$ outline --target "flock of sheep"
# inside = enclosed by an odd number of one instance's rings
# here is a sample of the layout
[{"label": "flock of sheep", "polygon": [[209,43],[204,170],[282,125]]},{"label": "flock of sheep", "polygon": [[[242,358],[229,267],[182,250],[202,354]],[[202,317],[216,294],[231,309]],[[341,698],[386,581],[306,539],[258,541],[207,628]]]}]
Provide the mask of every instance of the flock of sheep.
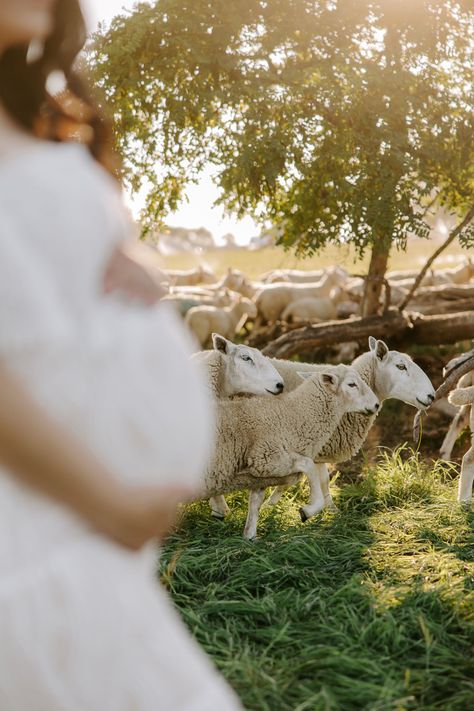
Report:
[{"label": "flock of sheep", "polygon": [[[249,280],[241,271],[231,269],[220,281],[210,270],[202,268],[186,271],[168,271],[170,293],[165,297],[176,305],[202,347],[210,346],[212,332],[218,332],[231,340],[249,318],[258,327],[278,321],[309,322],[313,323],[347,317],[359,314],[364,285],[363,277],[352,277],[339,265],[322,270],[308,272],[286,269],[274,270],[262,275],[258,281]],[[468,259],[464,259],[457,267],[434,270],[426,275],[421,283],[422,287],[467,284],[474,276],[474,264]],[[418,273],[411,271],[399,271],[386,274],[390,290],[390,300],[393,305],[400,305],[407,295]],[[426,307],[426,295],[421,293],[410,301],[412,309],[423,312]]]},{"label": "flock of sheep", "polygon": [[217,414],[217,436],[214,454],[206,474],[202,498],[209,498],[213,515],[223,518],[228,512],[224,494],[243,488],[249,489],[249,506],[244,536],[250,539],[256,537],[258,514],[268,485],[276,487],[267,503],[275,505],[283,491],[303,474],[308,478],[311,500],[299,510],[303,522],[326,507],[333,505],[329,490],[329,463],[338,463],[349,459],[357,453],[364,442],[382,402],[388,398],[397,398],[419,409],[427,408],[434,400],[434,389],[427,375],[405,354],[389,350],[385,342],[369,338],[369,351],[355,359],[351,365],[307,364],[266,358],[257,349],[235,344],[217,333],[213,335],[214,350],[197,352],[193,357],[200,365],[215,398]]},{"label": "flock of sheep", "polygon": [[[436,396],[427,374],[406,354],[391,350],[383,341],[369,338],[369,349],[348,365],[300,363],[267,358],[257,349],[231,342],[247,318],[264,323],[284,318],[329,319],[356,311],[363,281],[352,278],[341,267],[332,267],[321,272],[275,271],[262,276],[259,282],[251,282],[240,272],[231,269],[219,282],[210,271],[202,269],[185,272],[167,272],[171,287],[166,299],[175,303],[202,347],[211,345],[211,349],[198,351],[193,357],[200,367],[215,400],[217,429],[214,453],[208,467],[201,496],[209,499],[213,516],[224,518],[228,512],[225,494],[242,489],[249,489],[248,513],[243,536],[249,539],[256,537],[258,516],[268,487],[275,487],[265,505],[276,504],[286,488],[306,475],[310,491],[309,502],[300,508],[301,519],[305,521],[333,503],[329,490],[329,464],[337,464],[352,458],[361,448],[384,400],[393,397],[422,410],[428,408]],[[468,417],[474,400],[474,372],[464,376],[449,398],[452,403],[463,407],[461,411],[464,418]],[[470,501],[474,476],[474,450],[473,446],[464,457],[459,488],[459,501]],[[430,281],[470,279],[474,272],[470,260],[454,268],[431,273],[426,279]],[[394,272],[388,275],[394,293],[405,294],[416,275],[412,273]],[[462,424],[459,416],[448,433],[452,441]],[[474,415],[470,413],[472,429],[474,425]]]}]

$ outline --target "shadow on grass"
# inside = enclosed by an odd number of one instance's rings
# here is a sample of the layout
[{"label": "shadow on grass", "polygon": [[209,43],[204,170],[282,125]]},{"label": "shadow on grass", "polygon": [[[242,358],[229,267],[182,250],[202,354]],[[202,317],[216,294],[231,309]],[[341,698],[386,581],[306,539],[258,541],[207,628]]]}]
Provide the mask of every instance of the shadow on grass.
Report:
[{"label": "shadow on grass", "polygon": [[306,493],[303,486],[287,493],[279,507],[262,512],[259,539],[251,543],[241,539],[246,509],[246,496],[240,493],[230,498],[232,513],[224,523],[211,519],[208,504],[196,504],[188,509],[181,525],[165,547],[161,567],[162,577],[188,626],[238,692],[247,711],[317,711],[369,709],[375,711],[411,709],[431,711],[460,711],[471,707],[474,696],[472,653],[474,648],[472,567],[465,543],[474,523],[472,514],[464,512],[464,527],[458,535],[459,513],[452,514],[454,488],[441,469],[417,468],[417,462],[385,462],[356,485],[348,484],[338,488],[337,512],[325,512],[302,525],[297,510]]}]

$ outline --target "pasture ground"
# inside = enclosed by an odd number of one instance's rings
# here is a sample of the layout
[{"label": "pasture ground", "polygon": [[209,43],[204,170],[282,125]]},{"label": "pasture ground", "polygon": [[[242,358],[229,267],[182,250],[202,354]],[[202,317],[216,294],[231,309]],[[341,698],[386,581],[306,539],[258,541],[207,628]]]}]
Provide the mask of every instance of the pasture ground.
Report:
[{"label": "pasture ground", "polygon": [[[317,255],[307,258],[297,258],[293,251],[285,251],[281,246],[254,251],[243,249],[213,249],[199,255],[191,253],[160,257],[162,267],[176,269],[189,269],[200,264],[210,267],[218,276],[222,276],[229,267],[241,270],[251,279],[255,279],[263,273],[272,269],[287,268],[309,270],[323,268],[336,264],[343,266],[352,274],[366,273],[369,261],[368,252],[362,260],[357,260],[355,252],[350,246],[329,246]],[[442,242],[431,239],[425,240],[415,239],[410,241],[406,253],[392,248],[389,269],[421,269],[427,259]],[[453,244],[436,262],[434,267],[441,268],[454,265],[464,256],[469,254],[457,244]]]},{"label": "pasture ground", "polygon": [[357,480],[341,476],[331,487],[338,511],[326,511],[302,525],[297,510],[307,492],[304,483],[289,491],[276,508],[262,511],[259,540],[247,542],[241,538],[246,506],[244,493],[228,497],[232,512],[224,522],[211,519],[205,502],[186,507],[181,524],[169,540],[162,557],[161,577],[189,628],[237,691],[247,711],[417,710],[464,711],[474,707],[474,515],[455,502],[457,468],[423,460],[409,450],[385,451],[376,464],[366,466]]}]

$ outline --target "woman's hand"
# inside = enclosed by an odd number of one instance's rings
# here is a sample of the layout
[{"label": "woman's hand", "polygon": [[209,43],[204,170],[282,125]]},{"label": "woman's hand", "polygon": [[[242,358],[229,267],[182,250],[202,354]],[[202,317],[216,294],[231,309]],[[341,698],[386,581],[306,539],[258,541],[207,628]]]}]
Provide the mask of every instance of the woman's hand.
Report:
[{"label": "woman's hand", "polygon": [[[137,300],[148,306],[154,305],[168,292],[163,283],[167,280],[166,275],[153,264],[143,264],[133,254],[129,254],[124,248],[119,247],[114,251],[104,273],[102,286],[104,293],[121,292],[130,300]],[[139,258],[142,255],[138,251]]]},{"label": "woman's hand", "polygon": [[110,493],[110,499],[97,516],[91,521],[97,529],[123,546],[133,550],[138,550],[149,541],[153,539],[163,540],[172,527],[176,519],[178,504],[192,497],[190,490],[184,487],[171,486],[165,487],[127,487],[117,486]]},{"label": "woman's hand", "polygon": [[153,538],[163,539],[174,522],[178,503],[196,498],[198,492],[189,486],[125,486],[78,440],[59,422],[51,417],[31,396],[21,383],[0,364],[0,464],[5,465],[12,476],[75,512],[87,524],[123,546],[136,550]]}]

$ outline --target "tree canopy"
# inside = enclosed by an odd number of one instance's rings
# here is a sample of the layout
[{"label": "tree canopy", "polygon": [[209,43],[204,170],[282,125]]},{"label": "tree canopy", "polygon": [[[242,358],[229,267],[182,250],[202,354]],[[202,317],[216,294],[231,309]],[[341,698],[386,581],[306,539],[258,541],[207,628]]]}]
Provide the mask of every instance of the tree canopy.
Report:
[{"label": "tree canopy", "polygon": [[281,242],[309,255],[328,242],[351,241],[360,252],[372,247],[382,275],[391,243],[404,248],[408,234],[429,235],[428,210],[441,205],[463,216],[474,201],[472,83],[474,12],[469,2],[428,0],[238,0],[161,0],[136,5],[131,15],[116,17],[109,28],[97,33],[89,51],[89,65],[114,117],[118,147],[124,159],[125,181],[134,189],[146,186],[147,198],[144,218],[150,225],[177,205],[189,180],[197,180],[204,163],[215,163],[222,205],[240,215],[247,213],[280,227]]}]

